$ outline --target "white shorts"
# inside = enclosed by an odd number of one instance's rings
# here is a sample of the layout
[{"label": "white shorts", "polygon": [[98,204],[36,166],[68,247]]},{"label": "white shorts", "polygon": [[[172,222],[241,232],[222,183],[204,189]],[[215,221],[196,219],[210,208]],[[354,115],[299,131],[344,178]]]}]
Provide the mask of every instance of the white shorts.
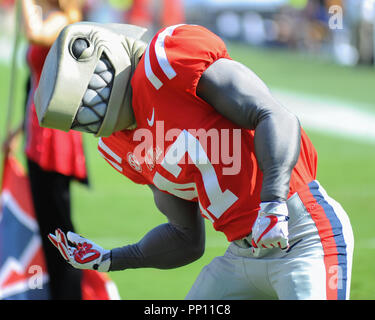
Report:
[{"label": "white shorts", "polygon": [[224,255],[213,259],[211,263],[204,267],[186,297],[190,300],[251,299],[349,299],[354,241],[351,225],[348,217],[341,205],[331,198],[317,181],[313,181],[292,196],[287,202],[289,213],[289,241],[290,247],[287,251],[283,251],[278,248],[268,249],[255,249],[254,253],[249,244],[251,240],[251,234],[246,238],[232,242]]}]

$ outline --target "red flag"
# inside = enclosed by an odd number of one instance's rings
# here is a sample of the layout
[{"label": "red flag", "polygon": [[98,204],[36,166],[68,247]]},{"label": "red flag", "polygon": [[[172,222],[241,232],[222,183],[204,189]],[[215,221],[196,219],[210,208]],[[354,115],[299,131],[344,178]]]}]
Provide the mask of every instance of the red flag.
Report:
[{"label": "red flag", "polygon": [[120,298],[117,288],[114,282],[110,279],[106,273],[102,273],[92,270],[83,270],[82,289],[82,300],[119,300]]},{"label": "red flag", "polygon": [[35,219],[34,211],[32,203],[28,179],[21,165],[15,158],[10,156],[4,160],[3,177],[0,199],[0,299],[48,299],[49,295],[48,286],[48,276],[45,263],[37,221]]},{"label": "red flag", "polygon": [[[21,164],[13,156],[9,156],[4,160],[3,177],[0,198],[0,299],[15,300],[30,300],[49,299],[48,275],[37,222],[35,216],[28,178]],[[118,291],[116,286],[107,275],[91,270],[84,270],[82,282],[82,299],[87,300],[106,300],[119,299]]]}]

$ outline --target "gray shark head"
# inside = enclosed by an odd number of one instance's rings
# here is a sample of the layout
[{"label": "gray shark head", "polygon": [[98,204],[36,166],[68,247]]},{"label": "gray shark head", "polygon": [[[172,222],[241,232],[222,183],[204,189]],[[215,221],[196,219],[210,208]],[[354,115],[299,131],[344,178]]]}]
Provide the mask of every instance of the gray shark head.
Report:
[{"label": "gray shark head", "polygon": [[71,129],[93,133],[97,136],[108,136],[114,132],[134,126],[135,121],[131,103],[132,94],[130,82],[136,66],[146,47],[144,40],[147,30],[134,25],[118,24],[105,24],[81,22],[67,26],[63,29],[51,48],[45,61],[40,81],[34,97],[37,114],[41,126],[67,131]]}]

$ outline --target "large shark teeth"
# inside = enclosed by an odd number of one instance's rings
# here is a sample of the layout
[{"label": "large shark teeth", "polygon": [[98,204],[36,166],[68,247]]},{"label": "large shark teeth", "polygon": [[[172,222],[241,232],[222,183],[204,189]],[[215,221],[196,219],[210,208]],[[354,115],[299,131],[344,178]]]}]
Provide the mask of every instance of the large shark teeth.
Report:
[{"label": "large shark teeth", "polygon": [[107,84],[105,80],[98,74],[96,74],[94,73],[89,83],[89,89],[91,89],[95,90],[103,88],[107,86]]},{"label": "large shark teeth", "polygon": [[83,105],[88,106],[94,106],[99,103],[102,102],[102,99],[100,95],[95,90],[91,89],[87,89],[84,96],[82,100]]},{"label": "large shark teeth", "polygon": [[114,76],[114,69],[104,53],[100,59],[89,82],[88,87],[82,99],[81,105],[73,122],[72,129],[93,133],[97,133],[104,118],[108,104],[112,87]]}]

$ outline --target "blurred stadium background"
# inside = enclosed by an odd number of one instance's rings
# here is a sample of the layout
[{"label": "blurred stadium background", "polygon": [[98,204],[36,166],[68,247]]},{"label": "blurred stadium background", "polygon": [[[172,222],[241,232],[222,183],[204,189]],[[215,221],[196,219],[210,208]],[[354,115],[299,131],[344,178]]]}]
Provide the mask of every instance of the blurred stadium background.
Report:
[{"label": "blurred stadium background", "polygon": [[[181,22],[203,25],[219,35],[226,41],[231,56],[254,70],[268,85],[281,102],[299,116],[318,151],[318,177],[331,196],[340,202],[349,214],[354,231],[355,241],[351,299],[375,299],[375,204],[375,89],[374,43],[375,0],[184,0],[179,11]],[[73,216],[78,232],[108,249],[136,241],[151,228],[164,220],[153,205],[152,196],[148,188],[135,185],[109,167],[96,151],[96,139],[85,135],[85,144],[91,183],[89,190],[77,184],[73,185]],[[223,254],[227,246],[224,236],[213,231],[212,225],[207,224],[207,248],[204,257],[190,265],[172,270],[141,269],[110,273],[111,278],[116,282],[122,299],[183,299],[201,268],[215,256]],[[15,21],[13,0],[0,0],[0,139],[4,139],[6,123],[6,109],[9,93],[10,65]],[[126,0],[103,1],[99,0],[86,0],[85,4],[86,20],[106,22],[129,22],[129,13],[136,1]],[[25,64],[26,42],[21,37],[21,45],[17,58],[18,63],[15,101],[12,107],[12,127],[20,122],[23,112],[27,71]],[[160,11],[164,4],[155,0],[143,0],[144,10],[142,23],[155,31],[171,20],[167,13]],[[21,149],[17,157],[24,162],[24,157]]]}]

